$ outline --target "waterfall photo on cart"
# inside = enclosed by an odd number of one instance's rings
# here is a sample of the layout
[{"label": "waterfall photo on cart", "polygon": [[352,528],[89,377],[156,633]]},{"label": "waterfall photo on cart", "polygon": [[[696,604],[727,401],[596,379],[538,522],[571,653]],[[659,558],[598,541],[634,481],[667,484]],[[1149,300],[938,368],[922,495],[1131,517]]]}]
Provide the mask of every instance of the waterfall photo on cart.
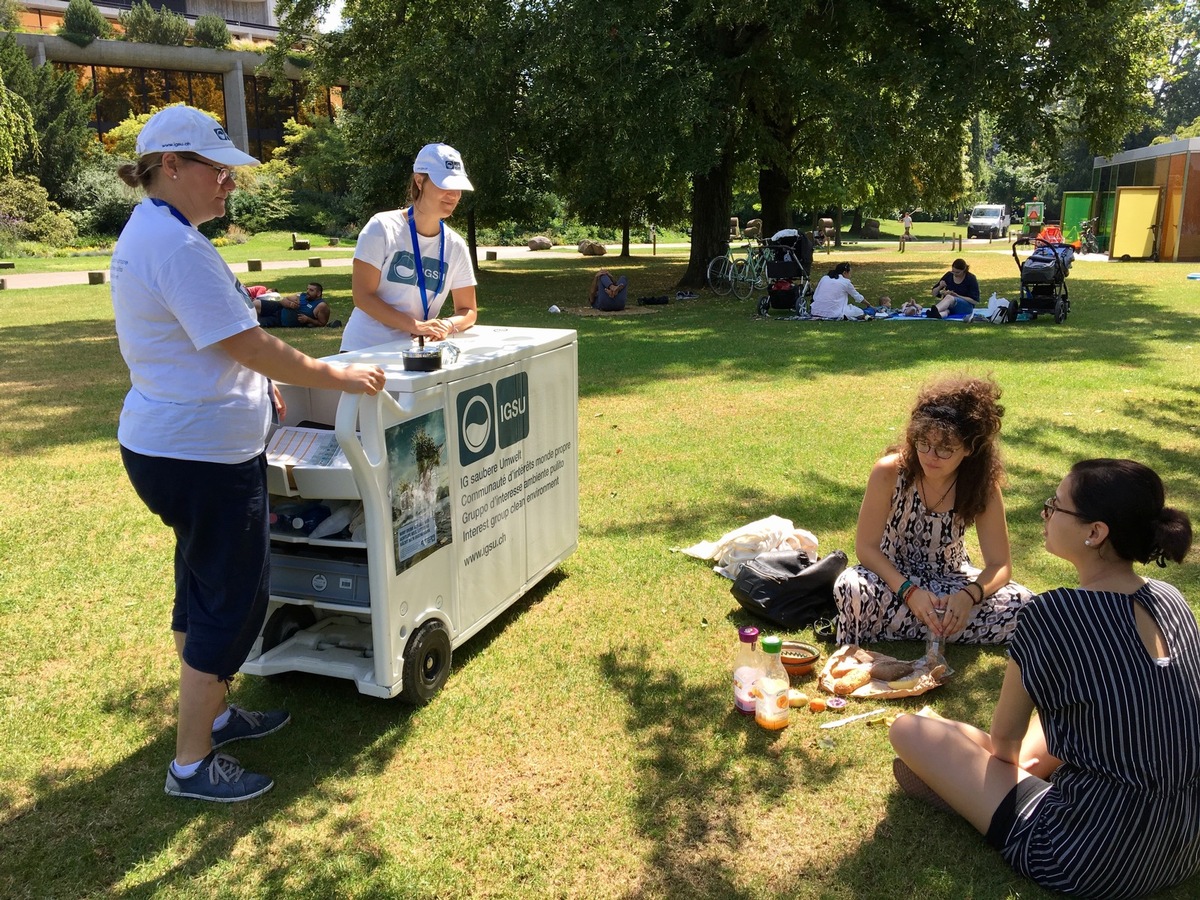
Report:
[{"label": "waterfall photo on cart", "polygon": [[444,411],[439,409],[391,427],[385,432],[392,502],[392,521],[397,573],[402,572],[437,549],[452,542],[448,468],[445,456],[446,435]]}]

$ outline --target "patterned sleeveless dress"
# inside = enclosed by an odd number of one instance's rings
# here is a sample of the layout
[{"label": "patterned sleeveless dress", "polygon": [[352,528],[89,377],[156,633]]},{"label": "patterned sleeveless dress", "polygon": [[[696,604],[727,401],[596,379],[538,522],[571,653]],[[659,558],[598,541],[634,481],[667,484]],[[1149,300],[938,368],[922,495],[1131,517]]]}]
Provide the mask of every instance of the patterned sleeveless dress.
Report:
[{"label": "patterned sleeveless dress", "polygon": [[[920,587],[942,596],[958,591],[982,571],[970,564],[963,539],[967,525],[953,510],[942,513],[928,512],[914,483],[910,484],[904,472],[899,473],[880,549],[907,578]],[[924,640],[927,628],[877,574],[860,565],[845,569],[835,584],[834,593],[838,608],[837,639],[839,643],[861,643],[885,640]],[[1000,644],[1009,642],[1015,627],[1017,612],[1033,595],[1023,586],[1011,581],[986,599],[974,611],[966,628],[948,641],[969,644]]]}]

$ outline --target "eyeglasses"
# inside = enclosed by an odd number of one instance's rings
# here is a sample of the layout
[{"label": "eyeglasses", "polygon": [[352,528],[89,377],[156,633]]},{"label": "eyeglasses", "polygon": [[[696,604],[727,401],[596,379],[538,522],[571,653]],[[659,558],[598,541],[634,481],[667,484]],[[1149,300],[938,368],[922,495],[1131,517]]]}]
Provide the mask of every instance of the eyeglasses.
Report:
[{"label": "eyeglasses", "polygon": [[181,158],[196,163],[207,166],[212,169],[217,173],[216,181],[218,186],[224,184],[227,180],[236,178],[233,170],[226,167],[211,163],[205,160],[194,157],[181,155]]},{"label": "eyeglasses", "polygon": [[1087,517],[1076,511],[1066,509],[1059,506],[1056,497],[1051,497],[1043,503],[1041,515],[1044,519],[1049,520],[1057,511],[1086,521]]},{"label": "eyeglasses", "polygon": [[940,459],[949,459],[962,448],[956,447],[934,446],[928,442],[923,440],[913,442],[918,453],[925,454],[932,452]]}]

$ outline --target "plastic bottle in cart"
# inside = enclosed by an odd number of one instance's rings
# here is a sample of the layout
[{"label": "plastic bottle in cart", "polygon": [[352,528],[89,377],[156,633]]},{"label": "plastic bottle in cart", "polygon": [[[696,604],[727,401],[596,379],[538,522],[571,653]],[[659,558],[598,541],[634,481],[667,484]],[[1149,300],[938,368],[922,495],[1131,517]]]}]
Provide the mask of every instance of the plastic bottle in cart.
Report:
[{"label": "plastic bottle in cart", "polygon": [[282,504],[271,511],[270,518],[270,526],[275,531],[299,534],[309,534],[321,522],[330,516],[331,512],[329,507],[322,503],[310,503],[308,504]]},{"label": "plastic bottle in cart", "polygon": [[790,706],[788,696],[790,680],[780,658],[782,640],[777,636],[770,636],[762,638],[762,648],[764,660],[764,673],[755,686],[757,697],[755,717],[759,725],[770,730],[778,730],[787,727],[790,717]]},{"label": "plastic bottle in cart", "polygon": [[734,703],[735,709],[744,715],[751,716],[755,715],[756,703],[752,692],[756,683],[764,673],[761,657],[757,647],[759,629],[752,626],[739,627],[738,636],[739,641],[734,663],[733,673]]}]

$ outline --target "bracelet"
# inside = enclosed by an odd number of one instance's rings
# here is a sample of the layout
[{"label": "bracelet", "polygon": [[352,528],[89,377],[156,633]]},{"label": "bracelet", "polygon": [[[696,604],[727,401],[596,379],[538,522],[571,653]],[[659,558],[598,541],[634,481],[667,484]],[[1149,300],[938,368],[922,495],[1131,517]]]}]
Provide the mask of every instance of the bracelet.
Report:
[{"label": "bracelet", "polygon": [[984,598],[984,588],[976,581],[970,581],[964,586],[964,590],[967,590],[968,594],[972,593],[969,589],[973,587],[978,589],[978,599],[972,599],[972,605],[973,607],[981,605]]},{"label": "bracelet", "polygon": [[912,582],[908,579],[905,579],[899,587],[897,588],[895,593],[901,598],[902,602],[906,600],[907,593],[913,586]]},{"label": "bracelet", "polygon": [[902,597],[902,601],[907,605],[910,596],[916,592],[919,589],[917,585],[911,584],[907,591],[906,591]]}]

